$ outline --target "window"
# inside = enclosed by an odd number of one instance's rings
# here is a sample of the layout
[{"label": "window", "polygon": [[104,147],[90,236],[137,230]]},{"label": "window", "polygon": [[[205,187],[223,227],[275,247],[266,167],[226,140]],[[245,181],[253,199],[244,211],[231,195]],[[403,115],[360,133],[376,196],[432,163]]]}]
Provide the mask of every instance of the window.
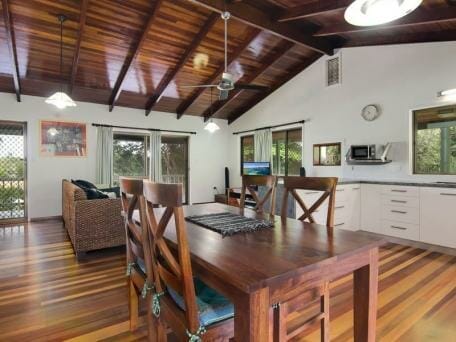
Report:
[{"label": "window", "polygon": [[162,136],[161,154],[162,174],[162,181],[165,183],[181,183],[183,186],[183,199],[184,203],[188,203],[188,137],[180,136]]},{"label": "window", "polygon": [[118,184],[119,176],[142,177],[148,176],[148,156],[149,140],[147,135],[143,135],[123,133],[115,133],[113,139],[113,177],[114,184]]},{"label": "window", "polygon": [[325,144],[313,144],[313,166],[341,166],[341,143],[329,143]]},{"label": "window", "polygon": [[415,174],[456,174],[456,105],[451,106],[447,106],[414,111],[413,116],[414,139],[413,162]]},{"label": "window", "polygon": [[246,136],[242,136],[241,139],[241,176],[243,173],[243,166],[244,162],[254,162],[254,137],[253,135],[250,135]]},{"label": "window", "polygon": [[326,72],[327,80],[326,78],[327,86],[329,86],[336,85],[341,83],[340,80],[341,73],[340,72],[340,57],[335,57],[328,59],[326,62]]},{"label": "window", "polygon": [[302,130],[300,129],[295,129],[280,131],[276,131],[272,133],[272,172],[274,175],[285,176],[299,175],[302,164]]}]

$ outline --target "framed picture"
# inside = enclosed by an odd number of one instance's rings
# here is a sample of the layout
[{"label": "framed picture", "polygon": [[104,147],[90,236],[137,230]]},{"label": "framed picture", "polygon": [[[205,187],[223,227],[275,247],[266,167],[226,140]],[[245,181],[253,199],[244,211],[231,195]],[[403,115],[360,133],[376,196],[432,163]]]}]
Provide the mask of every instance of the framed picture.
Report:
[{"label": "framed picture", "polygon": [[42,120],[40,123],[40,153],[42,156],[57,157],[87,157],[87,137],[86,124],[84,123],[53,121],[48,121]]},{"label": "framed picture", "polygon": [[313,166],[341,166],[341,143],[329,143],[325,144],[313,144]]}]

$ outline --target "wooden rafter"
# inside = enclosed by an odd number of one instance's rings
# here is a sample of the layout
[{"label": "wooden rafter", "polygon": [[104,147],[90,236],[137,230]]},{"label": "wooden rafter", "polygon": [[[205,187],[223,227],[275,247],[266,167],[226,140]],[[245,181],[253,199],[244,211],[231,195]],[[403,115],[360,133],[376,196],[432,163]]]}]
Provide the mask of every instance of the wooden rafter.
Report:
[{"label": "wooden rafter", "polygon": [[11,66],[13,70],[13,80],[16,97],[17,101],[21,103],[21,89],[19,69],[18,62],[16,46],[15,37],[12,20],[9,9],[9,5],[8,0],[2,0],[3,15],[6,32],[6,35],[9,52],[11,62]]},{"label": "wooden rafter", "polygon": [[[259,29],[252,29],[245,40],[237,47],[233,53],[229,55],[228,60],[228,65],[231,65],[249,46],[257,37],[261,32]],[[188,99],[183,102],[177,109],[177,118],[180,119],[185,112],[198,98],[207,88],[196,88]],[[224,67],[223,62],[218,69],[213,73],[211,77],[204,82],[204,84],[212,84],[218,81],[224,71]]]},{"label": "wooden rafter", "polygon": [[426,24],[430,24],[441,23],[449,21],[456,21],[456,7],[450,6],[452,7],[445,7],[430,9],[419,8],[405,17],[384,25],[368,26],[356,26],[345,23],[330,25],[319,30],[315,35],[318,36],[324,36],[344,34],[368,31],[376,31],[401,27],[412,26],[416,26]]},{"label": "wooden rafter", "polygon": [[305,33],[300,29],[290,25],[289,23],[283,23],[275,21],[270,14],[246,2],[225,3],[225,0],[192,0],[192,2],[198,4],[214,11],[221,12],[226,10],[230,12],[232,17],[246,24],[268,32],[281,38],[321,53],[331,55],[333,54],[333,48],[329,41],[314,36],[310,33]]},{"label": "wooden rafter", "polygon": [[261,93],[254,97],[241,107],[232,114],[228,119],[228,123],[230,124],[232,123],[253,107],[271,94],[294,77],[301,72],[318,59],[322,55],[318,54],[314,54],[316,55],[307,59],[302,63],[297,66],[287,73],[287,75],[282,78],[280,82],[270,89],[269,91]]},{"label": "wooden rafter", "polygon": [[309,3],[288,9],[287,9],[278,16],[277,21],[284,22],[313,17],[322,14],[330,12],[339,11],[344,9],[348,7],[354,0],[323,0],[325,1],[320,1]]},{"label": "wooden rafter", "polygon": [[196,50],[202,41],[209,31],[213,28],[219,17],[218,13],[212,13],[207,20],[199,32],[195,37],[188,47],[175,67],[163,77],[161,81],[146,105],[146,116],[148,116],[152,110],[152,109],[168,86],[182,69]]},{"label": "wooden rafter", "polygon": [[138,42],[134,47],[133,52],[130,56],[128,56],[123,66],[112,91],[109,103],[109,111],[113,110],[115,103],[118,99],[122,90],[122,84],[132,65],[134,61],[139,54],[146,41],[147,36],[152,26],[155,21],[159,9],[161,5],[164,0],[158,0],[154,2],[154,4],[151,13],[147,22],[142,32],[142,34]]},{"label": "wooden rafter", "polygon": [[[262,62],[262,66],[246,77],[245,80],[243,78],[243,83],[248,83],[252,82],[257,78],[264,72],[273,64],[289,51],[296,45],[285,40],[277,50],[269,54]],[[243,89],[235,89],[230,92],[228,99],[224,101],[219,101],[215,103],[210,107],[203,113],[204,119],[206,121],[223,109],[243,92]]]},{"label": "wooden rafter", "polygon": [[73,59],[69,89],[69,93],[71,94],[73,90],[74,85],[76,78],[78,67],[80,53],[80,49],[85,26],[86,22],[87,11],[88,5],[89,0],[82,0],[81,5],[80,15],[79,28]]}]

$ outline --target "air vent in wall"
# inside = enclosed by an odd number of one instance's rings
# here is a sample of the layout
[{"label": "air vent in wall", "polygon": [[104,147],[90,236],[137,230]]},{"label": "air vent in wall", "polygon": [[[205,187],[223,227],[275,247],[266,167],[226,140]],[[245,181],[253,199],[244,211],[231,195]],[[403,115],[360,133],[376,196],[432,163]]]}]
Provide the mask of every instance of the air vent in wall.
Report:
[{"label": "air vent in wall", "polygon": [[338,56],[339,57],[334,57],[327,60],[326,65],[327,86],[329,86],[336,85],[341,83],[340,61],[340,57]]}]

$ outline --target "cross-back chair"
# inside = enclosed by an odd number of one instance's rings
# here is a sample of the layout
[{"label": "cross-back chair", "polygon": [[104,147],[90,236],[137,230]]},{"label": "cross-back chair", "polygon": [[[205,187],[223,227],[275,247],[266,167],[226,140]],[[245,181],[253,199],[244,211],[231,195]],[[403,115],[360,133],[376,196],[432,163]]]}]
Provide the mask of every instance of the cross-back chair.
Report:
[{"label": "cross-back chair", "polygon": [[[256,203],[255,207],[253,209],[259,213],[265,213],[264,206],[270,198],[270,203],[269,214],[274,216],[275,210],[276,189],[277,181],[277,177],[269,175],[270,176],[250,175],[242,175],[242,186],[240,204],[240,208],[245,208],[245,202],[247,190],[250,193]],[[254,188],[260,186],[264,186],[268,188],[266,192],[262,199]]]},{"label": "cross-back chair", "polygon": [[141,227],[145,220],[144,212],[140,211],[139,222],[133,216],[136,209],[139,208],[143,193],[143,179],[137,179],[120,177],[121,199],[125,223],[127,255],[127,270],[129,298],[130,330],[135,331],[138,325],[139,309],[139,301],[140,297],[146,299],[149,294],[150,287],[153,285],[152,272],[152,263],[149,242],[149,232]]},{"label": "cross-back chair", "polygon": [[[233,337],[233,325],[234,307],[227,299],[193,276],[186,226],[182,204],[182,186],[178,184],[160,184],[144,181],[144,211],[146,212],[147,224],[151,237],[151,248],[153,264],[152,270],[154,279],[153,312],[158,319],[161,326],[158,330],[168,325],[180,341],[202,341],[218,339],[228,339]],[[165,232],[174,229],[177,245],[171,245],[165,238]],[[167,340],[164,335],[161,340]]]},{"label": "cross-back chair", "polygon": [[[301,335],[316,322],[320,321],[321,337],[321,342],[329,342],[329,282],[326,280],[312,289],[305,288],[296,296],[274,307],[274,341],[287,341]],[[312,215],[328,198],[328,212],[326,226],[332,230],[334,222],[334,210],[336,186],[338,179],[333,177],[322,178],[312,177],[284,177],[284,190],[281,215],[282,220],[286,220],[287,215],[288,195],[291,194],[304,212],[299,219],[303,221],[307,219],[313,224],[315,221]],[[307,206],[297,192],[298,189],[306,190],[321,191],[322,195],[311,205]],[[320,308],[318,313],[311,317],[303,317],[303,303],[308,303],[315,299],[319,299],[319,304]]]},{"label": "cross-back chair", "polygon": [[[284,188],[281,215],[284,220],[287,216],[288,196],[290,193],[304,212],[298,219],[302,221],[307,220],[311,223],[316,223],[313,214],[316,210],[322,206],[326,199],[328,199],[328,209],[326,226],[332,228],[334,224],[334,217],[335,195],[338,178],[334,177],[298,177],[291,176],[287,177],[284,177]],[[299,195],[296,190],[306,190],[321,191],[322,195],[312,204],[308,206]]]}]

